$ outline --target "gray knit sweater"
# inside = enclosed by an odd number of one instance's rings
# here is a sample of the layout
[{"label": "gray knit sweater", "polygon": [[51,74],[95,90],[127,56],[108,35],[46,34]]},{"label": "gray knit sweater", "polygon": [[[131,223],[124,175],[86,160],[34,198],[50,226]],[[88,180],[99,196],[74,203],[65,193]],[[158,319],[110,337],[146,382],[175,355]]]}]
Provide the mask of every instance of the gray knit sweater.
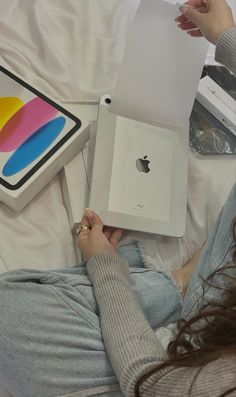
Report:
[{"label": "gray knit sweater", "polygon": [[[126,397],[134,397],[134,388],[138,379],[152,368],[166,360],[167,355],[158,337],[153,331],[145,318],[130,284],[128,263],[119,256],[108,253],[103,253],[90,259],[88,263],[88,271],[93,284],[95,295],[99,306],[101,326],[105,345],[122,390]],[[198,397],[214,397],[219,396],[229,389],[236,387],[236,358],[225,357],[210,363],[203,369],[199,368],[174,368],[169,366],[159,371],[143,384],[141,391],[142,397],[159,396],[157,397],[172,396],[181,397],[188,396],[191,388],[191,396]],[[231,28],[222,35],[217,44],[216,57],[217,61],[226,65],[236,74],[236,28]],[[236,390],[229,395],[236,396]]]},{"label": "gray knit sweater", "polygon": [[[93,284],[95,294],[100,310],[100,321],[104,342],[114,370],[119,381],[122,390],[125,396],[134,397],[134,388],[138,379],[149,370],[166,360],[167,356],[158,337],[153,331],[146,320],[135,295],[130,286],[129,275],[129,267],[126,261],[118,256],[107,253],[103,253],[90,259],[88,263],[88,271]],[[191,396],[198,397],[214,397],[219,396],[228,389],[236,385],[236,359],[224,358],[211,363],[199,372],[199,368],[174,368],[169,366],[159,371],[141,387],[142,397],[163,397],[187,397],[191,388]],[[193,386],[191,386],[197,374],[198,374]],[[236,397],[236,391],[230,395]]]}]

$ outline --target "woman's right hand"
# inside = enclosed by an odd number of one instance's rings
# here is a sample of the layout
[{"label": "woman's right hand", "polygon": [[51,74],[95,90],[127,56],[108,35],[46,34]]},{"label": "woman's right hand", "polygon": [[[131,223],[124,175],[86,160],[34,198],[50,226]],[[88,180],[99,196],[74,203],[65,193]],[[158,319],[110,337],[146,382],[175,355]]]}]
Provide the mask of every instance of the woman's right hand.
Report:
[{"label": "woman's right hand", "polygon": [[198,37],[203,36],[209,41],[214,44],[216,44],[221,35],[227,30],[231,28],[236,26],[231,8],[227,4],[226,0],[208,0],[208,2],[203,0],[190,0],[182,6],[180,8],[182,15],[176,18],[176,22],[180,22],[178,26],[183,30],[186,30],[188,34],[194,37]]},{"label": "woman's right hand", "polygon": [[114,229],[110,227],[104,227],[101,219],[95,212],[89,209],[85,209],[84,215],[81,221],[81,225],[86,225],[88,228],[79,232],[78,239],[78,245],[80,250],[83,255],[85,260],[89,259],[93,256],[100,254],[104,252],[108,252],[116,254],[116,247],[118,243],[121,239],[123,235],[124,231],[121,229]]}]

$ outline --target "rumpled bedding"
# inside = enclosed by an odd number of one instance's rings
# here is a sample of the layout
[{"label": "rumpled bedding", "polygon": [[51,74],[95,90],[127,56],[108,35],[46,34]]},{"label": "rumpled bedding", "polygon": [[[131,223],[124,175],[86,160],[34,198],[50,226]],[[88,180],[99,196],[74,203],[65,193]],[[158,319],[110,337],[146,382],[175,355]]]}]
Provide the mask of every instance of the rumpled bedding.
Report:
[{"label": "rumpled bedding", "polygon": [[[30,83],[57,100],[99,100],[100,96],[111,91],[116,79],[126,42],[129,26],[140,0],[0,0],[1,9],[0,16],[0,63],[19,74]],[[75,248],[63,199],[59,173],[21,213],[16,214],[0,202],[0,272],[23,268],[49,269],[74,266],[77,262]],[[231,158],[197,159],[189,152],[188,210],[186,235],[181,239],[127,232],[122,243],[126,244],[134,239],[139,239],[152,259],[168,269],[178,268],[192,256],[205,242],[212,226],[236,179],[236,160]]]}]

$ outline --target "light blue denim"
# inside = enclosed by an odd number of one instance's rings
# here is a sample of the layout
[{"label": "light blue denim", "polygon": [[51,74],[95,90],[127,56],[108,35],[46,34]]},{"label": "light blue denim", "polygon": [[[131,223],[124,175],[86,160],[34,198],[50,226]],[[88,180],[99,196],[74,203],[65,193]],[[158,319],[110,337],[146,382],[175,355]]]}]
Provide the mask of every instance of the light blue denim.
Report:
[{"label": "light blue denim", "polygon": [[[95,395],[118,397],[122,396],[119,386],[103,344],[99,320],[99,311],[95,300],[91,283],[85,265],[62,271],[55,271],[43,272],[35,270],[19,270],[0,275],[0,383],[15,397],[43,397],[66,396],[76,392],[75,397],[81,397]],[[168,272],[150,270],[146,268],[145,255],[139,242],[119,248],[119,253],[128,259],[130,265],[130,274],[132,286],[136,292],[141,306],[151,326],[156,328],[160,325],[166,325],[177,320],[181,310],[181,299],[174,281]]]},{"label": "light blue denim", "polygon": [[[34,270],[20,270],[0,275],[0,383],[15,397],[51,397],[60,396],[83,397],[93,395],[107,397],[122,397],[121,392],[103,344],[99,321],[99,312],[94,296],[90,280],[87,275],[86,266],[63,270],[43,272]],[[179,292],[174,281],[168,272],[150,270],[143,250],[139,242],[120,248],[119,253],[129,260],[132,286],[135,290],[144,313],[151,326],[155,328],[174,323],[181,317],[190,318],[202,306],[202,283],[199,276],[200,272],[205,279],[212,271],[230,261],[231,249],[233,245],[231,230],[232,219],[236,214],[236,187],[234,187],[228,200],[217,221],[195,271],[182,304]],[[215,299],[218,295],[218,291],[211,287],[206,296]]]},{"label": "light blue denim", "polygon": [[[206,280],[212,273],[219,269],[221,269],[226,265],[232,264],[232,254],[235,247],[235,242],[233,236],[233,224],[236,219],[236,183],[232,189],[227,201],[220,213],[211,232],[202,254],[198,261],[196,269],[192,276],[185,295],[181,314],[181,318],[189,319],[205,304],[208,302],[220,300],[223,292],[224,291],[216,288],[219,287],[225,288],[231,277],[236,277],[236,266],[223,272],[225,276],[218,275],[211,280],[215,287],[206,288],[206,284],[202,282],[202,279]],[[203,296],[204,289],[205,291]]]}]

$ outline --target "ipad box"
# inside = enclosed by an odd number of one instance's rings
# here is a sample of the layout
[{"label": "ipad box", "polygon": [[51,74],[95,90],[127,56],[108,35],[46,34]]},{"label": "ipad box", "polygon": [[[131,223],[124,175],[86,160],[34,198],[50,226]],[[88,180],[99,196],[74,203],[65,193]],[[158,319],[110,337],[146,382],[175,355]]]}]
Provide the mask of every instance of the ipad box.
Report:
[{"label": "ipad box", "polygon": [[178,29],[173,21],[179,13],[179,6],[165,2],[150,0],[142,0],[130,28],[126,46],[115,85],[110,98],[108,94],[100,99],[96,145],[89,204],[101,217],[105,225],[113,227],[176,237],[184,236],[186,228],[189,120],[209,45],[203,40],[193,40]]},{"label": "ipad box", "polygon": [[188,129],[167,129],[117,115],[109,111],[110,102],[113,100],[107,95],[102,97],[99,108],[96,139],[95,152],[89,201],[89,207],[96,211],[107,226],[124,229],[180,237],[185,233],[186,216],[188,140]]},{"label": "ipad box", "polygon": [[18,212],[26,206],[48,182],[55,175],[76,155],[82,150],[89,138],[90,130],[90,125],[88,121],[80,116],[76,116],[44,94],[33,87],[16,75],[0,66],[0,86],[1,90],[0,105],[0,201],[12,209]]}]

